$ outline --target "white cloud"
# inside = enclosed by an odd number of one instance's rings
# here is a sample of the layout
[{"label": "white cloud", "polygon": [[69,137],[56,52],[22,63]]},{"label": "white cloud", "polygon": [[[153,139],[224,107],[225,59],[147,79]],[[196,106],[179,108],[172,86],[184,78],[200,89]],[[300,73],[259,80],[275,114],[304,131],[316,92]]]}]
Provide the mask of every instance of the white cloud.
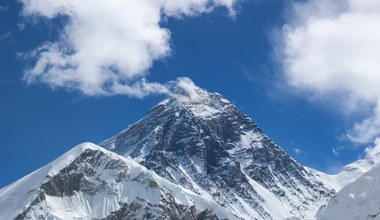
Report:
[{"label": "white cloud", "polygon": [[181,18],[188,16],[195,16],[212,11],[214,7],[226,7],[232,17],[235,13],[234,6],[237,0],[110,0],[21,0],[23,4],[23,15],[43,17],[50,19],[63,15],[69,18],[57,41],[45,43],[31,53],[36,60],[35,65],[26,71],[24,77],[27,83],[44,83],[53,88],[58,88],[62,87],[69,90],[77,90],[86,95],[104,95],[123,94],[132,96],[141,97],[151,93],[166,92],[167,88],[157,83],[150,83],[144,80],[148,74],[149,69],[155,61],[168,57],[171,53],[170,42],[170,31],[161,26],[162,19],[170,17]]},{"label": "white cloud", "polygon": [[365,149],[365,156],[368,157],[374,157],[374,156],[379,154],[380,152],[380,138],[376,138],[373,144],[372,145],[374,146],[370,146]]},{"label": "white cloud", "polygon": [[17,24],[18,30],[20,31],[24,31],[25,29],[25,23],[20,23],[22,22],[18,23]]},{"label": "white cloud", "polygon": [[308,153],[301,149],[297,147],[293,148],[293,151],[296,158],[301,159],[307,159],[308,157]]},{"label": "white cloud", "polygon": [[0,12],[3,11],[8,11],[8,8],[5,6],[0,5]]},{"label": "white cloud", "polygon": [[338,148],[334,148],[334,147],[331,149],[334,155],[339,156],[340,153],[339,152],[340,149]]},{"label": "white cloud", "polygon": [[301,154],[301,150],[299,148],[295,148],[293,149],[296,155],[300,155]]},{"label": "white cloud", "polygon": [[309,95],[314,99],[325,101],[333,101],[338,104],[341,112],[345,114],[355,113],[370,109],[372,114],[353,125],[352,129],[347,132],[346,137],[352,141],[359,143],[369,143],[376,137],[380,135],[380,7],[380,0],[339,0],[335,1],[323,0],[310,0],[306,2],[294,3],[288,18],[288,24],[283,27],[282,35],[283,40],[281,45],[277,45],[280,49],[281,53],[279,58],[282,59],[285,80],[289,86]]},{"label": "white cloud", "polygon": [[12,37],[13,32],[11,31],[9,31],[1,35],[0,36],[0,41],[6,40]]},{"label": "white cloud", "polygon": [[193,81],[189,78],[185,77],[179,77],[177,80],[172,82],[168,83],[167,87],[170,88],[170,93],[169,95],[174,97],[184,103],[189,103],[187,102],[195,103],[199,103],[208,98],[210,98],[209,97],[208,93],[204,90],[196,86]]}]

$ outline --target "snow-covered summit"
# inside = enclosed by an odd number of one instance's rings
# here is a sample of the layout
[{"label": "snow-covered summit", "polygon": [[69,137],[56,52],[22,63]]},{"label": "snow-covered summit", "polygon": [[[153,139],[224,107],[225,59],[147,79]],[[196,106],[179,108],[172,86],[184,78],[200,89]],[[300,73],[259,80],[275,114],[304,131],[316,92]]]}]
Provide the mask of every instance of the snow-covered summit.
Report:
[{"label": "snow-covered summit", "polygon": [[170,87],[170,91],[168,94],[168,98],[164,100],[156,106],[165,106],[165,108],[175,108],[177,111],[182,109],[186,109],[191,112],[195,115],[199,117],[207,118],[214,117],[219,114],[223,111],[231,104],[227,99],[223,98],[220,94],[216,93],[211,93],[195,85],[191,79],[184,77],[182,77],[173,82]]},{"label": "snow-covered summit", "polygon": [[314,215],[320,206],[326,202],[333,194],[333,189],[324,186],[314,175],[294,160],[282,149],[268,138],[249,117],[245,115],[235,106],[218,93],[211,93],[199,88],[186,78],[179,81],[172,95],[151,109],[145,117],[110,139],[103,142],[102,146],[124,156],[130,156],[144,166],[154,171],[159,175],[200,195],[212,198],[234,215],[242,219],[282,219],[290,217],[308,218]]},{"label": "snow-covered summit", "polygon": [[[102,151],[106,151],[105,149],[98,146],[89,142],[84,143],[80,144],[45,166],[39,169],[11,184],[5,187],[0,190],[0,199],[7,195],[12,194],[16,194],[22,192],[26,193],[34,189],[39,186],[47,180],[52,176],[56,175],[60,171],[71,163],[81,154],[87,150]],[[118,157],[117,155],[109,151],[107,151],[110,155]]]},{"label": "snow-covered summit", "polygon": [[175,99],[176,99],[181,102],[186,103],[193,103],[191,104],[201,103],[206,100],[210,98],[210,92],[209,94],[206,90],[199,88],[201,87],[196,86],[192,80],[186,77],[183,77],[179,78],[172,84],[169,95],[170,96]]},{"label": "snow-covered summit", "polygon": [[162,178],[138,164],[130,158],[125,158],[90,143],[84,143],[74,148],[49,164],[8,186],[0,190],[0,219],[111,219],[207,219],[235,219],[235,217],[221,207],[215,202],[210,199],[202,197]]}]

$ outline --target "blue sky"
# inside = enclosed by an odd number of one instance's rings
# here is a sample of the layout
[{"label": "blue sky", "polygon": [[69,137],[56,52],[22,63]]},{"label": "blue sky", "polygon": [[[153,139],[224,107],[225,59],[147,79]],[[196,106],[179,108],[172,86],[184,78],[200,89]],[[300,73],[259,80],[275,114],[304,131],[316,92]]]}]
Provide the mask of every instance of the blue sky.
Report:
[{"label": "blue sky", "polygon": [[[27,1],[1,0],[0,8],[0,187],[5,186],[49,162],[79,143],[87,141],[97,143],[113,135],[142,117],[147,111],[164,97],[165,83],[182,76],[189,77],[199,86],[211,92],[219,92],[232,102],[257,123],[265,133],[302,164],[328,172],[335,172],[343,165],[364,155],[364,148],[373,146],[380,123],[377,105],[380,96],[376,86],[380,82],[376,59],[379,54],[376,28],[379,10],[378,4],[342,0],[336,5],[323,1],[317,2],[312,0],[301,2],[270,0],[245,1],[231,0],[212,1],[205,3],[189,0],[169,5],[175,1],[165,0],[158,6],[140,6],[137,0],[125,6],[122,0],[114,1],[123,7],[104,7],[107,1],[99,0],[88,8],[78,1],[58,1],[57,5],[50,5],[43,0]],[[92,57],[80,56],[79,52],[87,53],[89,47],[101,55]],[[141,14],[148,13],[143,18],[132,14],[136,10]],[[36,63],[46,61],[45,66],[39,69]],[[108,48],[115,53],[110,54],[103,48]],[[102,68],[91,66],[97,62]],[[105,14],[104,23],[100,14]],[[88,69],[91,75],[83,74]],[[79,15],[73,19],[72,14]]]}]

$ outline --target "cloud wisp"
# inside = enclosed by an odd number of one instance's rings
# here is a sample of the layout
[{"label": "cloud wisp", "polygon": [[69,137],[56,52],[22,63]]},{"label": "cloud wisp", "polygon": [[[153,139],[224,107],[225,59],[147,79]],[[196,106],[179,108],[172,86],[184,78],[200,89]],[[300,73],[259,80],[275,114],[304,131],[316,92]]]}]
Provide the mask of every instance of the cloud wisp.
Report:
[{"label": "cloud wisp", "polygon": [[23,4],[23,16],[34,16],[51,19],[61,16],[69,18],[56,42],[45,42],[28,55],[36,60],[34,65],[25,71],[24,80],[28,83],[44,83],[53,88],[64,88],[71,91],[78,91],[86,95],[110,95],[121,94],[140,98],[152,93],[167,93],[167,88],[163,85],[146,81],[148,71],[155,61],[166,58],[171,54],[170,41],[171,31],[161,26],[163,19],[170,18],[179,19],[188,16],[195,16],[205,13],[209,13],[216,7],[226,7],[232,17],[235,13],[234,6],[237,0],[127,0],[83,0],[79,1],[75,0],[20,0]]},{"label": "cloud wisp", "polygon": [[[10,10],[9,9],[7,6],[8,5],[1,4],[0,5],[0,13],[3,12]],[[5,3],[7,4],[7,2]]]},{"label": "cloud wisp", "polygon": [[0,36],[0,41],[6,40],[10,38],[11,38],[13,32],[11,31],[9,31],[1,35]]},{"label": "cloud wisp", "polygon": [[282,38],[281,43],[277,43],[277,50],[280,51],[278,58],[282,61],[283,77],[289,86],[309,95],[313,100],[332,101],[337,104],[342,114],[348,114],[368,111],[372,113],[361,121],[356,122],[353,126],[345,135],[348,140],[362,144],[372,142],[380,133],[380,36],[380,0],[339,0],[335,1],[323,0],[311,0],[294,3],[291,7],[287,23],[282,30]]}]

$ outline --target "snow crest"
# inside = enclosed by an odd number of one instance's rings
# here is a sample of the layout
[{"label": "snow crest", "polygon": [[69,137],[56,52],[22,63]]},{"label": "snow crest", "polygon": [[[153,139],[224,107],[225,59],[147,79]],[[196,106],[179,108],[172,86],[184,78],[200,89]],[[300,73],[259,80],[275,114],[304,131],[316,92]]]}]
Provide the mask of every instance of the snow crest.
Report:
[{"label": "snow crest", "polygon": [[0,219],[107,219],[117,219],[121,216],[132,219],[156,218],[163,217],[168,219],[172,217],[194,219],[201,216],[216,216],[222,218],[234,219],[236,218],[215,202],[207,198],[202,197],[182,187],[168,181],[142,166],[130,158],[125,158],[90,143],[84,143],[74,148],[49,164],[0,190]]}]

